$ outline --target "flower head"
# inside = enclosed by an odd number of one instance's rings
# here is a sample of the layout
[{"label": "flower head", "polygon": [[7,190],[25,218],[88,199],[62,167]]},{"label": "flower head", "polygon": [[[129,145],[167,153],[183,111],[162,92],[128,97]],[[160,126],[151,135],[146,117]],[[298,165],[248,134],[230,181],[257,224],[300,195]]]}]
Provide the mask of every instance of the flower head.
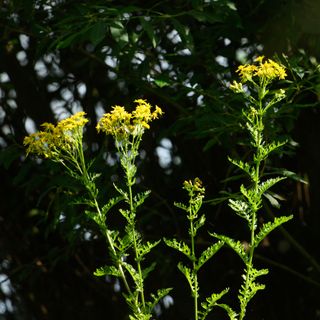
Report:
[{"label": "flower head", "polygon": [[43,130],[32,134],[24,138],[24,144],[27,148],[27,154],[31,153],[51,159],[56,160],[65,153],[71,153],[77,148],[77,144],[82,138],[82,132],[84,125],[89,121],[85,117],[85,112],[79,112],[72,116],[59,122],[56,126],[50,123],[43,123],[41,126]]},{"label": "flower head", "polygon": [[253,81],[254,78],[257,77],[262,81],[268,83],[277,78],[280,79],[284,79],[287,75],[284,67],[281,65],[270,59],[264,61],[264,56],[260,56],[255,59],[256,64],[248,64],[242,65],[238,67],[237,72],[241,78],[241,82],[244,83],[248,81]]},{"label": "flower head", "polygon": [[135,110],[130,113],[125,110],[124,107],[118,106],[113,107],[112,111],[103,115],[99,122],[97,126],[97,131],[102,131],[113,136],[118,140],[128,139],[131,135],[133,136],[142,135],[145,129],[149,129],[150,127],[149,123],[158,118],[164,113],[157,105],[154,111],[152,111],[152,107],[146,100],[138,99],[134,101],[137,105]]},{"label": "flower head", "polygon": [[184,181],[183,185],[183,189],[187,190],[190,193],[188,194],[193,194],[195,193],[201,196],[205,193],[205,189],[202,184],[202,182],[199,178],[195,178],[192,182],[192,180]]}]

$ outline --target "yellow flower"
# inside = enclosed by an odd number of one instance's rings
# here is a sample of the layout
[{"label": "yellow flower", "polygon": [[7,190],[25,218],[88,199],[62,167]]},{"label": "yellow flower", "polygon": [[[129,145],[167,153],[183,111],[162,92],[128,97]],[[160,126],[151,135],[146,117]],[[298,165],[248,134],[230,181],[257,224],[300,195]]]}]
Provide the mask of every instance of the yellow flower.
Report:
[{"label": "yellow flower", "polygon": [[205,189],[202,185],[202,181],[198,178],[196,178],[192,181],[193,180],[184,181],[183,186],[183,188],[189,192],[190,193],[196,192],[200,194],[201,195],[205,193]]},{"label": "yellow flower", "polygon": [[251,81],[253,77],[257,71],[257,66],[253,65],[249,65],[248,64],[244,65],[240,65],[237,70],[237,72],[239,75],[243,83],[248,82],[246,81]]},{"label": "yellow flower", "polygon": [[98,131],[102,131],[113,136],[118,140],[128,139],[130,135],[134,136],[138,136],[142,135],[145,129],[149,129],[150,127],[149,123],[157,118],[164,113],[157,105],[154,111],[151,111],[152,107],[146,100],[138,99],[133,102],[137,103],[136,109],[130,113],[125,110],[124,107],[118,106],[113,107],[112,111],[103,115],[103,116],[98,123],[97,128]]},{"label": "yellow flower", "polygon": [[[278,78],[279,79],[284,79],[287,75],[284,67],[281,65],[270,59],[264,62],[264,56],[258,56],[255,60],[259,65],[251,64],[253,65],[246,64],[238,67],[237,72],[241,78],[241,82],[244,83],[248,81],[252,81],[254,77],[258,77],[261,81],[269,83],[274,79]],[[234,90],[234,86],[230,88]]]},{"label": "yellow flower", "polygon": [[63,154],[73,152],[77,148],[77,144],[82,137],[82,132],[84,125],[89,121],[85,117],[85,112],[79,112],[74,115],[61,121],[55,126],[50,123],[43,123],[41,126],[43,130],[32,134],[24,138],[24,144],[27,148],[27,154],[31,153],[53,159],[58,160]]},{"label": "yellow flower", "polygon": [[236,93],[240,93],[244,92],[243,86],[241,82],[233,81],[233,83],[228,87]]}]

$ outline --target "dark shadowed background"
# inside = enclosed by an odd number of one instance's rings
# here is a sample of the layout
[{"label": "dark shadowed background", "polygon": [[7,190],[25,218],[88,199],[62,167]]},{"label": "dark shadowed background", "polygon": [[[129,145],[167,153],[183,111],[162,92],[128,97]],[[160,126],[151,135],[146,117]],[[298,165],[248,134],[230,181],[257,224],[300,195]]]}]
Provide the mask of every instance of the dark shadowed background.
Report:
[{"label": "dark shadowed background", "polygon": [[[173,206],[173,202],[186,200],[181,188],[183,180],[199,176],[206,186],[206,201],[203,208],[208,220],[207,229],[243,240],[248,236],[244,223],[233,214],[221,197],[221,191],[236,192],[242,180],[226,179],[239,173],[228,163],[227,156],[242,158],[247,155],[246,136],[241,125],[242,100],[227,89],[238,65],[261,55],[277,59],[288,68],[288,99],[282,106],[270,113],[266,130],[269,139],[276,137],[289,140],[286,147],[266,164],[266,170],[277,168],[289,177],[276,188],[274,198],[266,199],[262,217],[266,220],[273,215],[294,213],[294,220],[270,235],[257,252],[256,262],[258,266],[270,268],[270,274],[264,278],[268,289],[258,293],[249,307],[248,320],[320,319],[320,165],[319,61],[320,57],[320,2],[316,0],[240,0],[128,1],[96,0],[89,1],[57,0],[0,0],[0,319],[127,319],[128,311],[119,291],[119,284],[112,279],[94,278],[93,271],[107,261],[108,253],[96,227],[83,215],[84,208],[70,204],[74,196],[82,191],[81,187],[64,174],[59,166],[50,162],[26,158],[22,142],[24,136],[39,129],[42,122],[53,122],[81,110],[87,113],[90,123],[85,132],[87,158],[96,157],[93,170],[104,173],[99,181],[102,199],[113,196],[112,182],[122,178],[112,141],[94,131],[97,120],[115,104],[131,107],[134,99],[143,98],[163,109],[166,116],[154,123],[145,136],[140,154],[137,190],[152,189],[152,194],[139,214],[139,226],[146,239],[159,239],[164,236],[185,238],[186,228],[182,214]],[[173,287],[171,305],[166,300],[158,307],[159,319],[191,319],[191,298],[187,292],[187,283],[175,266],[181,257],[161,244],[149,258],[158,261],[158,266],[147,282],[148,288]],[[236,298],[243,266],[236,255],[223,248],[199,275],[204,296],[228,286],[232,288],[226,302],[237,308]],[[212,240],[204,230],[198,244],[200,248]],[[207,319],[225,319],[218,313],[212,313]],[[122,225],[114,211],[112,218],[115,225]]]}]

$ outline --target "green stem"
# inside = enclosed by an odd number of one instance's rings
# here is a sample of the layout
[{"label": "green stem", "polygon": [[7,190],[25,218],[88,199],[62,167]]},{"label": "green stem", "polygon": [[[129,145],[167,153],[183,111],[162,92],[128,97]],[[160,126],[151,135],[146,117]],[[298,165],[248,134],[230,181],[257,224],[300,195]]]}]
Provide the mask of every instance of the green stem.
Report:
[{"label": "green stem", "polygon": [[[104,236],[106,237],[108,246],[109,246],[114,256],[116,256],[116,250],[112,239],[106,225],[105,224],[103,216],[99,205],[96,196],[95,191],[92,187],[92,182],[93,182],[89,175],[86,165],[82,146],[82,142],[79,146],[80,171],[82,174],[84,181],[84,183],[94,203],[94,205],[98,214],[100,222],[99,226]],[[132,294],[131,290],[128,283],[123,269],[121,264],[117,260],[117,267],[121,275],[122,280],[128,293]]]},{"label": "green stem", "polygon": [[[248,292],[250,283],[251,281],[248,275],[250,273],[253,266],[254,248],[255,230],[257,222],[257,212],[258,208],[261,198],[257,199],[256,197],[254,204],[251,204],[252,212],[252,218],[250,228],[251,232],[250,239],[250,243],[249,260],[247,264],[245,282],[245,287],[244,292]],[[256,151],[255,154],[256,163],[255,164],[255,174],[253,178],[253,184],[254,182],[253,188],[256,196],[258,194],[258,190],[260,179],[260,169],[261,161],[258,156],[262,143],[260,136],[258,134],[255,144]],[[255,124],[254,124],[259,131],[259,133],[262,133],[263,127],[263,113],[264,111],[262,105],[262,100],[264,96],[264,90],[261,94],[259,91],[259,108]],[[239,320],[243,320],[246,313],[246,308],[249,301],[245,300],[245,303],[241,305],[240,315]]]},{"label": "green stem", "polygon": [[[194,293],[193,291],[194,299],[194,308],[195,320],[198,320],[198,290],[197,292],[198,284],[197,273],[196,268],[196,264],[195,249],[194,232],[193,219],[190,219],[190,224],[191,248],[191,252],[193,259],[193,272],[194,276],[195,286],[196,291]],[[190,215],[192,214],[191,212]]]},{"label": "green stem", "polygon": [[[140,295],[143,308],[144,310],[145,308],[145,299],[144,294],[143,279],[141,266],[140,259],[137,248],[137,242],[135,226],[134,209],[133,204],[132,185],[132,181],[127,180],[129,192],[130,212],[132,217],[133,217],[131,225],[132,227],[133,240],[135,255],[139,277],[141,282],[141,290]],[[128,173],[126,169],[126,174],[128,178]]]}]

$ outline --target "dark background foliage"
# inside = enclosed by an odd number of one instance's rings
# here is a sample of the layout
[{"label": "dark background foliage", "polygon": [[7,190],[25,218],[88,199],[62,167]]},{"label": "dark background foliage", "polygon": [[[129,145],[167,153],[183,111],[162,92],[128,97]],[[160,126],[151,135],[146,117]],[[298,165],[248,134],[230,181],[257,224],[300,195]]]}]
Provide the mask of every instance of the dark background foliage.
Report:
[{"label": "dark background foliage", "polygon": [[[140,213],[139,225],[146,239],[158,239],[164,236],[186,237],[186,228],[182,214],[173,207],[173,202],[186,199],[180,188],[183,180],[199,176],[206,184],[207,194],[204,210],[208,219],[208,228],[245,241],[247,234],[244,224],[226,207],[221,191],[237,192],[241,181],[229,179],[239,173],[227,161],[227,155],[242,158],[248,156],[245,136],[240,121],[242,101],[226,89],[229,81],[234,78],[237,66],[261,54],[278,59],[288,67],[288,101],[271,115],[266,130],[269,138],[278,137],[289,140],[283,153],[274,155],[265,168],[269,172],[277,168],[286,168],[289,178],[274,190],[281,205],[281,211],[276,208],[275,197],[266,201],[262,218],[266,220],[274,214],[293,213],[295,218],[282,229],[274,232],[257,252],[256,264],[269,268],[271,272],[265,279],[268,289],[254,297],[247,319],[320,319],[320,269],[319,264],[320,220],[318,195],[320,191],[319,141],[319,67],[320,46],[319,37],[320,6],[318,0],[237,0],[134,1],[0,0],[0,152],[1,187],[0,221],[0,319],[127,319],[127,309],[119,292],[119,284],[112,279],[95,278],[92,274],[95,268],[106,263],[107,252],[96,228],[83,214],[84,208],[70,204],[76,195],[82,192],[81,187],[64,174],[58,165],[25,157],[22,138],[44,122],[51,122],[83,109],[91,121],[85,132],[88,158],[97,157],[93,169],[104,174],[100,181],[101,201],[113,195],[112,182],[122,179],[112,141],[96,133],[94,128],[98,118],[116,104],[130,106],[135,98],[145,98],[164,109],[165,115],[145,136],[139,161],[139,182],[136,189],[152,189],[152,195]],[[173,286],[173,306],[160,305],[159,319],[191,319],[191,299],[187,293],[187,286],[175,265],[180,258],[163,245],[149,258],[158,261],[158,267],[148,280],[149,289]],[[201,274],[203,296],[228,286],[232,287],[228,302],[235,307],[242,265],[233,253],[224,248]],[[199,240],[199,248],[204,247],[210,239],[204,231]],[[112,223],[120,228],[122,223],[113,212]],[[214,313],[208,319],[223,318],[224,314]]]}]

